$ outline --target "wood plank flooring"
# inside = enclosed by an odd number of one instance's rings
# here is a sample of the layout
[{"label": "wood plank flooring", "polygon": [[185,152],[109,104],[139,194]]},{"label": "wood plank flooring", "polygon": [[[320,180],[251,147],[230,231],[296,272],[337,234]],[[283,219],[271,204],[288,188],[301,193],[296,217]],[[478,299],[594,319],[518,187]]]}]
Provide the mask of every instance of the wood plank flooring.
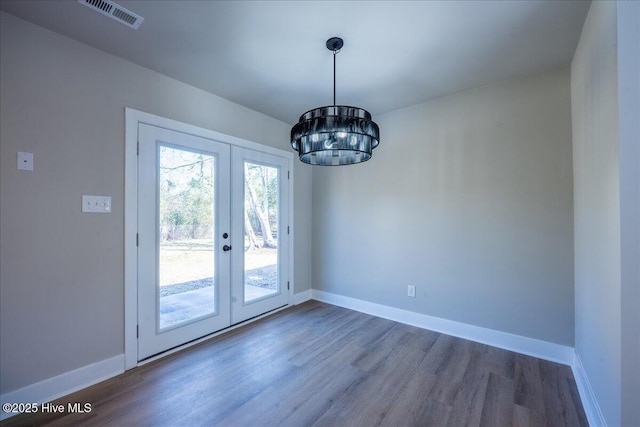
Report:
[{"label": "wood plank flooring", "polygon": [[19,415],[4,421],[1,426],[34,425],[69,426],[389,426],[588,426],[570,367],[375,317],[315,301],[310,301],[235,330],[204,343],[125,373],[117,377],[63,398],[55,403],[92,403],[91,413]]}]

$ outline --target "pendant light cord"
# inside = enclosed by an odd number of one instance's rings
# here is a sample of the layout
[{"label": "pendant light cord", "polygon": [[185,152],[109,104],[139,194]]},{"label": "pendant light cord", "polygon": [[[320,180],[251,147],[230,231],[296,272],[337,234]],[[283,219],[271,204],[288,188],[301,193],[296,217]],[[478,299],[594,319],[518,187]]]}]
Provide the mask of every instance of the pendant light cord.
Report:
[{"label": "pendant light cord", "polygon": [[336,106],[336,56],[338,52],[338,50],[334,49],[333,52],[333,101],[334,109]]}]

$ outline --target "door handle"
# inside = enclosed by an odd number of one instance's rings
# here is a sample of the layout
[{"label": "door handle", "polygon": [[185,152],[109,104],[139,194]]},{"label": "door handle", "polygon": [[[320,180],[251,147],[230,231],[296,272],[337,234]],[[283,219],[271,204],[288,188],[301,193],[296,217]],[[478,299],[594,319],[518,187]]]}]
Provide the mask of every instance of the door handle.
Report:
[{"label": "door handle", "polygon": [[226,252],[227,251],[229,251],[233,248],[229,245],[227,245],[225,244],[222,249]]}]

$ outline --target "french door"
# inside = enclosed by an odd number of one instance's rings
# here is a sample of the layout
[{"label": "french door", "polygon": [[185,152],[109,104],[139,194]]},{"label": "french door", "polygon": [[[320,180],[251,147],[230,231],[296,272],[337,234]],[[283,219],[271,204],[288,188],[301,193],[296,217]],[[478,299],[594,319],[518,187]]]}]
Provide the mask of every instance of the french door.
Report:
[{"label": "french door", "polygon": [[288,210],[287,159],[192,135],[139,123],[138,192],[138,361],[147,358],[287,304],[289,294],[287,284],[288,259],[287,216]]},{"label": "french door", "polygon": [[287,207],[289,203],[287,187],[287,159],[242,148],[234,147],[232,153],[233,176],[232,183],[232,200],[234,216],[232,223],[233,248],[232,265],[232,323],[238,323],[287,304],[288,299],[287,266],[289,243],[288,234]]}]

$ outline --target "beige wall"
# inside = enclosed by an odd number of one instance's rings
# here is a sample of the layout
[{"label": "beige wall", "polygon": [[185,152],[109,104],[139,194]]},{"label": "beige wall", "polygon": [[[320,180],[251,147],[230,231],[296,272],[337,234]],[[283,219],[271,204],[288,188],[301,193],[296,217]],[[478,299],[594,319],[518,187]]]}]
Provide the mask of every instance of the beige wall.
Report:
[{"label": "beige wall", "polygon": [[[347,168],[316,168],[313,175],[314,213],[313,242],[313,268],[314,288],[385,305],[565,345],[573,346],[573,250],[571,116],[569,69],[565,69],[491,85],[375,117],[380,126],[382,142],[369,163]],[[417,298],[407,298],[408,284],[417,285]]]},{"label": "beige wall", "polygon": [[[1,154],[0,257],[0,368],[2,393],[124,353],[123,299],[124,159],[124,108],[129,107],[283,149],[289,150],[289,125],[0,12],[1,22],[0,150]],[[310,288],[310,202],[311,171],[297,162],[295,168],[295,233],[294,249],[296,254],[295,280],[297,292]],[[108,215],[83,215],[80,211],[81,194],[111,195],[113,213]],[[35,171],[27,172],[16,170],[17,151],[33,152],[35,157]]]}]

